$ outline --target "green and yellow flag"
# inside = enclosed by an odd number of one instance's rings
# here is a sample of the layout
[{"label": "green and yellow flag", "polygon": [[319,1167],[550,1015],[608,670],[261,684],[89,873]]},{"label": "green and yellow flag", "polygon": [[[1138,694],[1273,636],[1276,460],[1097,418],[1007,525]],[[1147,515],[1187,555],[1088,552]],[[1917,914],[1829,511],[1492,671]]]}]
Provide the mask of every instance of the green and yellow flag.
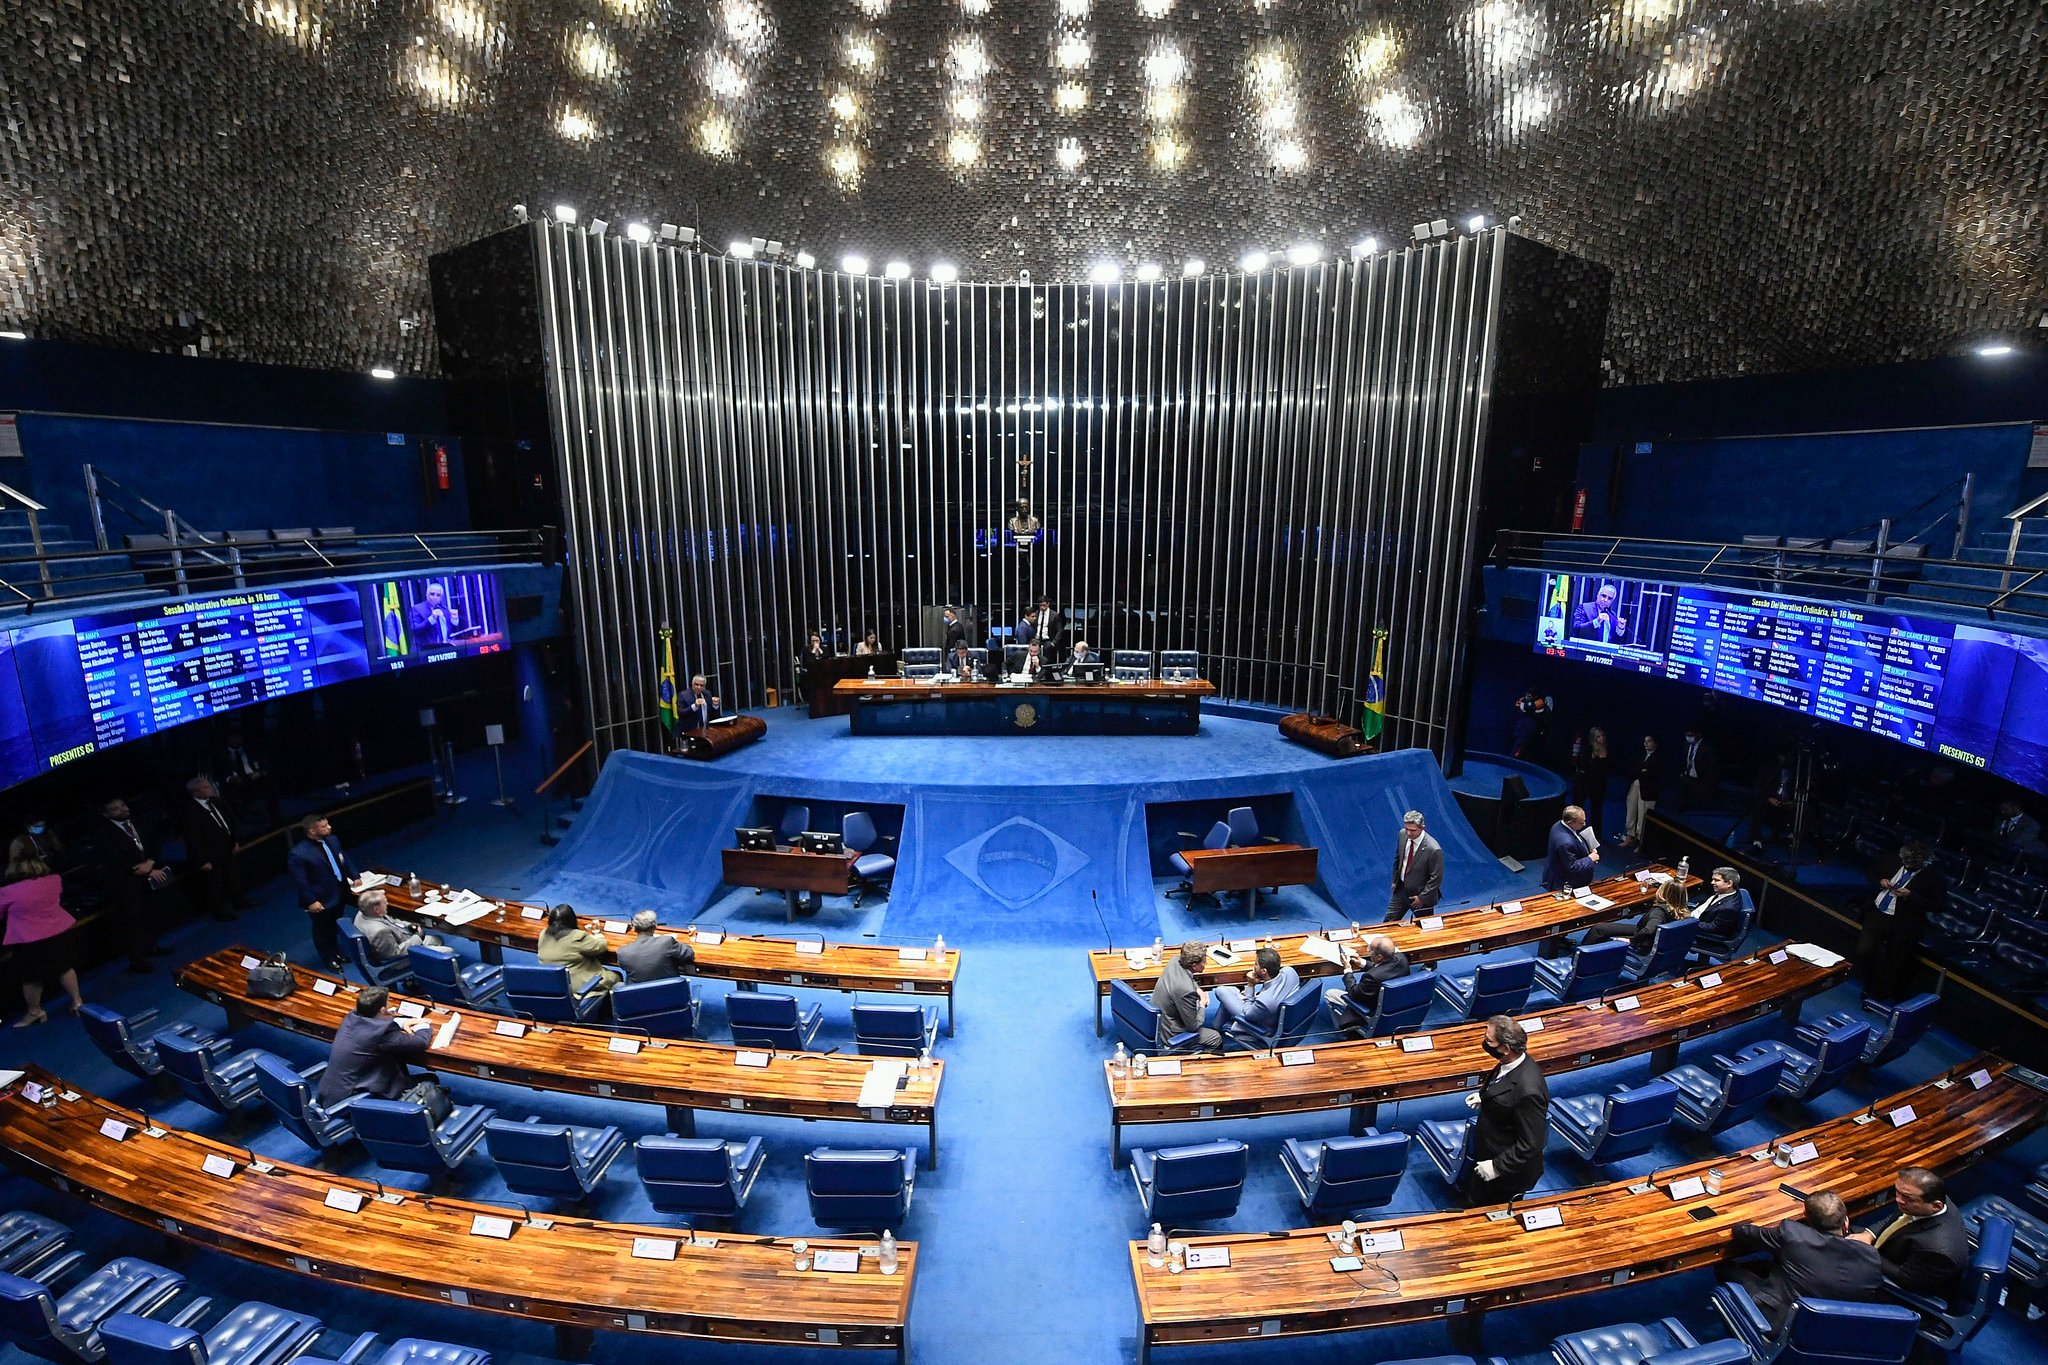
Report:
[{"label": "green and yellow flag", "polygon": [[658,679],[658,718],[665,729],[673,733],[677,720],[677,694],[675,668],[673,654],[673,631],[664,626],[660,631],[661,655]]},{"label": "green and yellow flag", "polygon": [[1377,741],[1385,726],[1385,695],[1384,658],[1388,629],[1374,629],[1374,655],[1362,703],[1361,732],[1367,741]]}]

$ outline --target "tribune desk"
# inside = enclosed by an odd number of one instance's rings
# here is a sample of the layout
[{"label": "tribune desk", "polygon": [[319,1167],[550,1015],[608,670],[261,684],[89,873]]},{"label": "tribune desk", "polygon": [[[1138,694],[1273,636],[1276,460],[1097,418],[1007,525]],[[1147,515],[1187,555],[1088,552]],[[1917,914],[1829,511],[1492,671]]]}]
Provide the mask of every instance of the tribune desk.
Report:
[{"label": "tribune desk", "polygon": [[1199,731],[1199,701],[1217,693],[1209,681],[1046,685],[889,679],[840,681],[833,688],[835,697],[849,704],[853,735],[985,735],[1008,734],[1103,735],[1193,735]]},{"label": "tribune desk", "polygon": [[783,892],[786,905],[786,924],[795,921],[800,893],[845,896],[851,893],[852,868],[859,855],[853,853],[829,854],[787,849],[750,849],[727,847],[721,850],[722,881],[730,886]]},{"label": "tribune desk", "polygon": [[[948,1037],[954,1031],[955,991],[962,960],[958,948],[900,947],[739,935],[693,926],[661,929],[694,948],[695,962],[690,975],[736,981],[747,985],[777,985],[852,992],[944,997]],[[403,875],[379,869],[393,883],[386,888],[390,910],[443,937],[461,937],[478,943],[485,961],[500,962],[505,948],[536,953],[545,912],[537,906],[492,901],[466,906],[451,919],[445,899],[451,888],[423,880],[421,897],[407,893]],[[597,921],[595,930],[607,940],[609,960],[631,936],[622,921]],[[438,891],[443,900],[425,898]]]},{"label": "tribune desk", "polygon": [[[1196,975],[1205,988],[1220,984],[1243,984],[1253,966],[1252,952],[1263,943],[1276,949],[1302,979],[1341,975],[1341,966],[1303,951],[1305,941],[1318,937],[1339,946],[1368,934],[1385,933],[1416,966],[1545,939],[1598,922],[1634,914],[1656,895],[1656,885],[1619,875],[1590,887],[1604,903],[1577,900],[1568,894],[1542,892],[1532,897],[1400,923],[1377,924],[1355,929],[1326,930],[1317,935],[1296,935],[1227,942],[1237,960],[1227,965],[1208,965]],[[1156,984],[1160,964],[1149,947],[1090,951],[1089,958],[1096,995],[1096,1034],[1103,1034],[1103,1004],[1119,980],[1146,997]]]},{"label": "tribune desk", "polygon": [[[1121,1165],[1124,1125],[1182,1123],[1346,1108],[1355,1134],[1373,1122],[1380,1103],[1478,1088],[1494,1065],[1481,1046],[1486,1025],[1477,1022],[1451,1025],[1391,1038],[1345,1041],[1266,1052],[1190,1055],[1148,1059],[1147,1072],[1117,1076],[1112,1059],[1102,1063],[1110,1101],[1112,1165]],[[1851,963],[1838,957],[1824,967],[1781,947],[1665,982],[1623,988],[1599,1000],[1562,1005],[1516,1017],[1528,1031],[1528,1054],[1549,1076],[1648,1052],[1659,1073],[1676,1065],[1680,1044],[1777,1010],[1795,1024],[1802,1001],[1846,979]]]},{"label": "tribune desk", "polygon": [[[1510,1217],[1504,1208],[1413,1215],[1363,1224],[1358,1269],[1338,1271],[1329,1228],[1186,1237],[1190,1251],[1227,1251],[1229,1265],[1175,1273],[1151,1266],[1143,1240],[1128,1246],[1139,1314],[1139,1361],[1148,1361],[1151,1347],[1344,1331],[1448,1318],[1470,1352],[1478,1355],[1480,1320],[1491,1309],[1558,1298],[1708,1265],[1728,1256],[1731,1226],[1741,1221],[1772,1223],[1800,1214],[1800,1201],[1780,1188],[1835,1192],[1860,1211],[1880,1205],[1902,1166],[1921,1165],[1951,1174],[2048,1120],[2042,1077],[1985,1056],[1855,1114],[1785,1136],[1799,1163],[1781,1170],[1770,1159],[1770,1145],[1690,1163],[1632,1181],[1524,1197]],[[1721,1194],[1697,1188],[1711,1168],[1721,1171]]]},{"label": "tribune desk", "polygon": [[[27,1177],[171,1237],[271,1267],[404,1298],[500,1313],[554,1325],[561,1357],[588,1361],[593,1330],[755,1343],[892,1349],[906,1360],[908,1309],[920,1258],[916,1243],[899,1242],[897,1274],[882,1276],[875,1260],[861,1258],[854,1272],[797,1271],[787,1239],[722,1233],[691,1236],[676,1226],[614,1224],[402,1191],[278,1161],[252,1159],[245,1148],[153,1124],[148,1116],[80,1091],[33,1067],[19,1081],[0,1090],[0,1158]],[[859,1241],[807,1236],[812,1249],[859,1250]]]},{"label": "tribune desk", "polygon": [[1312,885],[1318,875],[1318,849],[1284,842],[1217,849],[1188,848],[1180,854],[1190,865],[1190,885],[1193,894],[1216,894],[1228,891],[1247,891],[1247,920],[1255,920],[1262,886]]},{"label": "tribune desk", "polygon": [[[452,1013],[462,1014],[462,1024],[448,1045],[418,1056],[423,1067],[546,1090],[663,1105],[672,1132],[693,1136],[696,1110],[868,1123],[919,1124],[927,1127],[932,1167],[938,1158],[936,1110],[945,1064],[934,1058],[929,1074],[910,1074],[904,1087],[879,1086],[874,1059],[835,1053],[796,1053],[622,1033],[599,1027],[539,1023],[471,1008],[452,1010],[428,999],[392,994],[394,1006],[440,1025]],[[255,1021],[330,1043],[360,988],[352,982],[293,966],[298,989],[282,1000],[258,999],[247,992],[248,963],[258,960],[251,950],[234,946],[187,964],[177,974],[178,986],[224,1008],[231,1031]]]}]

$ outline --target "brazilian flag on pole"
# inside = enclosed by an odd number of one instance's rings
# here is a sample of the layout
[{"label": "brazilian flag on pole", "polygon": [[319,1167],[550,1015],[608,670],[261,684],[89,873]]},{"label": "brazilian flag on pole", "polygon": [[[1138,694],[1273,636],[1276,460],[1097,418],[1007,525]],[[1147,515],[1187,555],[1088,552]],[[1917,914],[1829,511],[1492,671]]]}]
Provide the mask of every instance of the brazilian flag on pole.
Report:
[{"label": "brazilian flag on pole", "polygon": [[675,668],[673,654],[673,631],[665,626],[660,630],[661,654],[658,683],[658,717],[664,728],[672,733],[677,723],[677,694]]},{"label": "brazilian flag on pole", "polygon": [[1385,726],[1386,688],[1384,673],[1386,639],[1389,633],[1386,628],[1374,629],[1374,655],[1362,702],[1361,733],[1367,741],[1377,741]]}]

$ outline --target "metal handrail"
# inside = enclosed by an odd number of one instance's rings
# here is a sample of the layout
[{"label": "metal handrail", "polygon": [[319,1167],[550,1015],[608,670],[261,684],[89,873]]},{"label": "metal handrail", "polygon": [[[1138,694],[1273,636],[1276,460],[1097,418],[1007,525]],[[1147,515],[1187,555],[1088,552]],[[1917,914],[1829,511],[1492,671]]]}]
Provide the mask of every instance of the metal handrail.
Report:
[{"label": "metal handrail", "polygon": [[[30,535],[33,555],[40,561],[44,556],[44,544],[40,523],[40,515],[48,510],[43,504],[4,483],[0,483],[0,497],[10,500],[26,513]],[[39,579],[44,598],[49,598],[55,595],[47,563],[39,566]]]}]

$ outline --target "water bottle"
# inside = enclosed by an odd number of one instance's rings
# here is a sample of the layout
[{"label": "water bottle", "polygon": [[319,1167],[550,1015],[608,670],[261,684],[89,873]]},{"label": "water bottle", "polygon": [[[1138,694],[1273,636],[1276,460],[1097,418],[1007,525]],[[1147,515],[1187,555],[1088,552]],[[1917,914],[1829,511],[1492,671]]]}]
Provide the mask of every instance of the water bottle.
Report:
[{"label": "water bottle", "polygon": [[871,664],[868,669],[866,677],[869,681],[876,680],[877,676],[875,667]]},{"label": "water bottle", "polygon": [[1119,1040],[1111,1061],[1112,1074],[1120,1078],[1128,1075],[1129,1065],[1129,1055],[1123,1042]]},{"label": "water bottle", "polygon": [[923,1048],[920,1052],[917,1069],[922,1074],[930,1074],[933,1065],[930,1048]]},{"label": "water bottle", "polygon": [[896,1242],[891,1231],[885,1229],[881,1236],[879,1262],[880,1273],[884,1275],[893,1275],[897,1269],[897,1251]]},{"label": "water bottle", "polygon": [[1677,868],[1677,879],[1682,889],[1689,883],[1689,856],[1681,856]]},{"label": "water bottle", "polygon": [[1163,961],[1163,937],[1156,935],[1153,946],[1153,956],[1156,960]]},{"label": "water bottle", "polygon": [[416,899],[422,895],[422,884],[416,873],[409,873],[406,885],[408,895]]},{"label": "water bottle", "polygon": [[1150,1267],[1156,1269],[1164,1264],[1167,1250],[1167,1238],[1160,1223],[1154,1222],[1151,1227],[1147,1243],[1147,1262]]},{"label": "water bottle", "polygon": [[934,950],[937,957],[942,960],[945,953],[945,941],[942,933],[937,935],[935,939]]}]

